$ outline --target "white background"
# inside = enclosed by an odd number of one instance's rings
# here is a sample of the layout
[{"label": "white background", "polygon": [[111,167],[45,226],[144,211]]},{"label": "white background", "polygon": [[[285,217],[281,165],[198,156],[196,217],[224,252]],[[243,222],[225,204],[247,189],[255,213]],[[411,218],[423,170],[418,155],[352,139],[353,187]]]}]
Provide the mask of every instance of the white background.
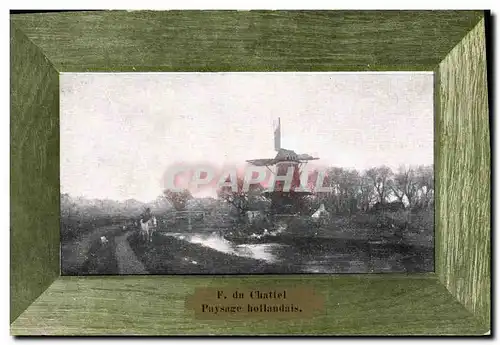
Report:
[{"label": "white background", "polygon": [[[0,323],[1,344],[23,341],[14,339],[9,336],[9,225],[9,117],[9,83],[9,16],[8,9],[157,9],[307,9],[493,9],[493,15],[497,15],[499,0],[453,1],[421,0],[417,1],[388,1],[352,0],[335,3],[324,1],[273,1],[269,0],[237,1],[191,1],[187,0],[166,2],[144,0],[140,1],[120,0],[122,1],[88,0],[79,2],[59,1],[44,1],[42,6],[35,1],[9,1],[2,3],[0,15],[0,26],[2,53],[2,67],[3,77],[1,81],[2,90],[1,95],[3,114],[0,118],[1,123],[0,128],[0,154],[2,159],[1,180],[1,205],[3,229],[1,233],[3,237],[0,242],[3,247],[0,251],[0,260],[3,270],[3,278],[0,285],[2,309]],[[106,343],[106,339],[72,339],[49,339],[41,340],[50,343],[77,343],[82,342],[98,344]],[[144,343],[145,339],[112,339],[113,342]],[[331,338],[312,341],[359,342],[369,339],[343,340]],[[253,339],[249,341],[268,342],[288,342],[289,339]],[[378,341],[392,341],[399,342],[412,339],[397,339],[379,338]],[[428,343],[436,342],[440,339],[427,339],[423,338],[416,341]],[[213,341],[233,341],[242,339],[227,338],[223,339],[217,338]],[[166,338],[161,340],[147,340],[158,342],[175,341],[179,340]],[[498,31],[495,26],[495,44],[498,45]],[[192,342],[205,341],[205,339],[189,339],[185,342]],[[311,341],[304,339],[295,340],[305,343]],[[498,53],[495,57],[495,65],[498,65]],[[459,339],[444,339],[454,343]],[[468,341],[480,342],[469,337]],[[498,95],[498,87],[495,91],[495,99]],[[495,265],[495,273],[497,273],[499,265]],[[500,207],[497,203],[493,212]],[[494,329],[499,329],[496,321]],[[495,195],[499,187],[495,186]],[[496,120],[495,127],[499,126]]]}]

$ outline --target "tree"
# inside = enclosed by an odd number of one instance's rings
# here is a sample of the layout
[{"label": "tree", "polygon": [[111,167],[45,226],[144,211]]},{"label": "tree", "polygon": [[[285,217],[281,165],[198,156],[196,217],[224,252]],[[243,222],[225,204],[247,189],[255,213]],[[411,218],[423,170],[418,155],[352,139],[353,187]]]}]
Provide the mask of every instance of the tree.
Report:
[{"label": "tree", "polygon": [[[250,207],[258,203],[262,197],[261,194],[264,189],[260,184],[253,184],[249,186],[248,191],[244,191],[243,188],[244,182],[242,178],[238,177],[236,183],[232,186],[226,185],[219,188],[217,192],[218,198],[231,205],[237,212],[239,218],[243,217]],[[231,183],[230,176],[224,181],[227,183]]]},{"label": "tree", "polygon": [[434,172],[433,165],[428,166],[419,166],[417,169],[417,191],[418,201],[419,206],[424,208],[432,206],[434,201]]},{"label": "tree", "polygon": [[356,212],[358,207],[358,198],[360,194],[359,184],[360,178],[359,172],[354,169],[343,169],[341,172],[339,182],[339,187],[341,200],[342,210],[351,213]]},{"label": "tree", "polygon": [[418,187],[416,176],[416,172],[414,168],[401,166],[397,174],[395,174],[393,179],[390,185],[392,191],[401,203],[404,199],[406,197],[408,203],[408,207],[411,208],[415,205],[415,200],[417,195]]},{"label": "tree", "polygon": [[358,198],[359,202],[359,208],[365,212],[369,210],[371,204],[375,202],[375,198],[374,187],[372,183],[370,178],[365,175],[361,176],[359,180],[359,194]]},{"label": "tree", "polygon": [[[360,175],[358,171],[353,169],[348,169],[337,167],[328,168],[323,185],[331,188],[331,192],[318,192],[313,189],[315,202],[310,205],[324,203],[327,210],[336,213],[356,212],[360,203],[360,198],[361,194],[360,187]],[[312,176],[314,181],[318,176],[318,172],[314,171]]]},{"label": "tree", "polygon": [[190,191],[186,189],[180,191],[165,190],[164,193],[165,198],[168,200],[177,211],[182,211],[186,210],[187,202],[193,198],[193,197]]},{"label": "tree", "polygon": [[390,179],[393,174],[390,168],[386,166],[377,167],[373,168],[367,170],[365,174],[370,180],[373,185],[380,204],[385,204],[386,200],[390,193]]}]

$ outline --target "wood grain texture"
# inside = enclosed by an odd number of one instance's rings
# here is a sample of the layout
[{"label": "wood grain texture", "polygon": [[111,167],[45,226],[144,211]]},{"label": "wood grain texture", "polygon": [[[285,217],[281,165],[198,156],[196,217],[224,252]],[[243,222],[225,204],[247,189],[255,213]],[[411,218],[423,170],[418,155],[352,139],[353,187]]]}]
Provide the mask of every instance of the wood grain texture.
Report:
[{"label": "wood grain texture", "polygon": [[436,270],[440,279],[452,294],[487,325],[490,325],[490,277],[491,273],[490,214],[490,143],[486,64],[485,36],[484,21],[481,21],[450,53],[440,64],[437,72],[438,86],[436,128],[437,151],[436,182],[437,191],[436,206],[436,246]]},{"label": "wood grain texture", "polygon": [[[107,277],[61,277],[11,325],[11,333],[15,335],[33,334],[40,335],[171,335],[283,335],[287,334],[334,335],[398,335],[480,334],[485,332],[478,323],[476,318],[450,295],[435,276],[427,274],[400,275],[384,274],[385,275],[277,276],[216,277],[143,276]],[[256,287],[295,287],[309,286],[326,297],[325,312],[312,319],[253,321],[194,320],[194,311],[186,310],[184,306],[186,296],[193,293],[195,288],[204,286],[249,288]]]},{"label": "wood grain texture", "polygon": [[[158,335],[179,334],[483,334],[489,329],[490,284],[489,149],[484,54],[484,30],[480,21],[483,12],[461,11],[386,12],[362,11],[250,12],[122,12],[104,12],[13,15],[11,34],[11,306],[11,334],[83,335],[126,334]],[[436,275],[386,275],[210,277],[61,277],[50,285],[59,274],[59,89],[57,72],[114,71],[251,71],[432,70],[445,58],[436,71],[436,260]],[[196,321],[184,309],[184,298],[198,286],[263,286],[310,284],[327,297],[327,314],[308,321],[240,322]]]},{"label": "wood grain texture", "polygon": [[442,59],[480,19],[484,13],[480,11],[161,11],[139,11],[135,12],[116,11],[13,15],[12,20],[46,55],[60,72],[107,71],[324,71],[347,70],[361,71],[378,70],[433,70]]},{"label": "wood grain texture", "polygon": [[10,128],[11,132],[10,171],[11,206],[10,217],[10,250],[11,268],[10,272],[11,290],[10,317],[12,321],[40,295],[59,275],[59,134],[59,76],[49,61],[33,43],[22,33],[15,28],[11,28],[11,117]]}]

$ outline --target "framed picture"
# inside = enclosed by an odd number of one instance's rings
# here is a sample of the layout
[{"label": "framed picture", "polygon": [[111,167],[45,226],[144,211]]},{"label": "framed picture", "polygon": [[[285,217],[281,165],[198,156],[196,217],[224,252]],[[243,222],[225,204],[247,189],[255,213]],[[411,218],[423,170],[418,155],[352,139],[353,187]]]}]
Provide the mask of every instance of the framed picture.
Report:
[{"label": "framed picture", "polygon": [[482,11],[79,11],[75,12],[11,14],[11,335],[482,335],[491,334],[490,132],[487,64],[489,13]]}]

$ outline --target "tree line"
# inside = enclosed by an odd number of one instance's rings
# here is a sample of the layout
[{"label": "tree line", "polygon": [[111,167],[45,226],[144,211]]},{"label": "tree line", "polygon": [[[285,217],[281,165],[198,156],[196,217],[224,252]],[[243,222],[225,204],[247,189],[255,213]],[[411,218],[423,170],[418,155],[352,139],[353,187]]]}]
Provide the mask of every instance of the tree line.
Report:
[{"label": "tree line", "polygon": [[[339,167],[332,167],[326,170],[326,175],[322,186],[331,187],[331,192],[315,192],[313,184],[308,187],[313,189],[311,195],[304,195],[304,207],[313,209],[323,203],[328,211],[335,213],[352,213],[361,211],[368,212],[372,207],[398,202],[406,209],[427,208],[433,207],[434,201],[434,174],[433,165],[407,166],[401,166],[396,172],[387,166],[383,165],[378,167],[373,167],[364,171]],[[263,209],[269,206],[269,198],[263,195],[264,188],[260,185],[251,185],[249,191],[243,192],[243,180],[238,178],[238,190],[233,190],[229,187],[222,187],[217,190],[218,199],[230,205],[238,214],[242,215],[249,210]],[[163,195],[177,210],[184,210],[188,200],[194,198],[189,191],[175,192],[166,190]],[[314,181],[318,175],[318,171],[311,171],[309,181]]]},{"label": "tree line", "polygon": [[333,188],[331,193],[316,193],[312,196],[316,201],[324,203],[326,208],[336,213],[367,211],[375,205],[381,205],[398,202],[408,209],[433,207],[434,201],[434,174],[433,165],[407,166],[401,166],[396,172],[387,166],[383,165],[378,167],[373,167],[362,172],[352,169],[333,167],[327,170],[327,175],[325,179],[325,185]]}]

